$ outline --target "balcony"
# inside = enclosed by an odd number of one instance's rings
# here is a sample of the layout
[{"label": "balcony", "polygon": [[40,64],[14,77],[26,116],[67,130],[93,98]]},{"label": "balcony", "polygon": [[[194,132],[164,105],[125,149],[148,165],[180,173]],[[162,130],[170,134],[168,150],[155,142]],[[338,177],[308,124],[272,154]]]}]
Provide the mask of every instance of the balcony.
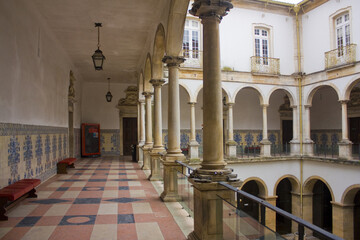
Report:
[{"label": "balcony", "polygon": [[203,52],[198,50],[183,50],[182,53],[183,57],[186,59],[184,63],[180,65],[182,66],[180,67],[193,68],[202,68],[203,64],[202,63],[203,56]]},{"label": "balcony", "polygon": [[269,75],[279,75],[280,73],[280,59],[276,58],[260,57],[256,56],[252,56],[251,59],[251,70],[252,74]]},{"label": "balcony", "polygon": [[351,44],[326,52],[325,55],[325,66],[326,70],[348,65],[354,63],[356,60],[356,44]]}]

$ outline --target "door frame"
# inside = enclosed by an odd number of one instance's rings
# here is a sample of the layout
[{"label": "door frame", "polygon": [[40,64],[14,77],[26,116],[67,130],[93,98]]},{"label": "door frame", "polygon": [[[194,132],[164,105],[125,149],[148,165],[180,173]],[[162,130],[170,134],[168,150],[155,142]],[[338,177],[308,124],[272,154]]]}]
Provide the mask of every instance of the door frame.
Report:
[{"label": "door frame", "polygon": [[[119,116],[120,134],[120,147],[119,145],[120,156],[123,156],[124,154],[123,145],[124,141],[123,118],[138,118],[138,110],[136,105],[134,106],[119,106]],[[139,129],[138,130],[139,132]]]}]

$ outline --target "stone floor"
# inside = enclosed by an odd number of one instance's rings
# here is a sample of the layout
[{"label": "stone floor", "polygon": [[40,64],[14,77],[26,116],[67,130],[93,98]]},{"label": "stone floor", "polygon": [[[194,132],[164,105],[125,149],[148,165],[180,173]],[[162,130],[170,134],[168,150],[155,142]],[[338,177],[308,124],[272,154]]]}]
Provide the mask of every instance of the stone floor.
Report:
[{"label": "stone floor", "polygon": [[104,157],[89,159],[80,159],[75,163],[76,169],[70,169],[66,175],[57,175],[40,185],[37,190],[39,198],[33,199],[25,199],[8,212],[9,220],[0,222],[0,239],[34,239],[38,240],[49,239],[73,240],[78,239],[122,239],[137,240],[186,239],[187,234],[191,231],[191,220],[186,218],[187,214],[178,203],[163,203],[158,196],[161,191],[161,182],[151,182],[147,180],[146,172],[142,171],[137,163],[133,163],[129,158],[117,158]]}]

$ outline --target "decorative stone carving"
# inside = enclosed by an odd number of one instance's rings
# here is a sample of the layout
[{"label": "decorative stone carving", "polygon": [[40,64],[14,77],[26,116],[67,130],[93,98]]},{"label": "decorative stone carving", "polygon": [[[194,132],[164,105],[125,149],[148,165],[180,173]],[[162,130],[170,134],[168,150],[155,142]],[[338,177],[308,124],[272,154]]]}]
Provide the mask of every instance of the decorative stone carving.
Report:
[{"label": "decorative stone carving", "polygon": [[137,86],[130,86],[125,90],[126,96],[125,98],[121,98],[118,103],[118,106],[137,106],[138,98],[138,90]]},{"label": "decorative stone carving", "polygon": [[278,110],[280,114],[280,118],[292,118],[292,108],[290,106],[290,101],[287,95],[285,95],[284,98],[284,102],[281,106],[280,104],[279,110]]}]

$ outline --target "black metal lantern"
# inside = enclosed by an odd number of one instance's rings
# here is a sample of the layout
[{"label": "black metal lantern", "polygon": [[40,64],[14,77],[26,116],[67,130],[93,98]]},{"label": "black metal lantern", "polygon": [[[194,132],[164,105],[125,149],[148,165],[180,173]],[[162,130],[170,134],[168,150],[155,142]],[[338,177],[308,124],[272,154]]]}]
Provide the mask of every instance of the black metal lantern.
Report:
[{"label": "black metal lantern", "polygon": [[108,91],[106,95],[106,98],[107,102],[111,102],[112,101],[112,97],[113,97],[110,91],[110,78],[106,78],[108,79]]},{"label": "black metal lantern", "polygon": [[99,50],[100,44],[100,32],[99,28],[101,27],[102,27],[102,23],[95,23],[95,27],[97,27],[98,29],[98,44],[97,46],[98,48],[92,56],[93,63],[95,68],[95,70],[103,70],[103,63],[105,59],[105,57],[100,49]]}]

